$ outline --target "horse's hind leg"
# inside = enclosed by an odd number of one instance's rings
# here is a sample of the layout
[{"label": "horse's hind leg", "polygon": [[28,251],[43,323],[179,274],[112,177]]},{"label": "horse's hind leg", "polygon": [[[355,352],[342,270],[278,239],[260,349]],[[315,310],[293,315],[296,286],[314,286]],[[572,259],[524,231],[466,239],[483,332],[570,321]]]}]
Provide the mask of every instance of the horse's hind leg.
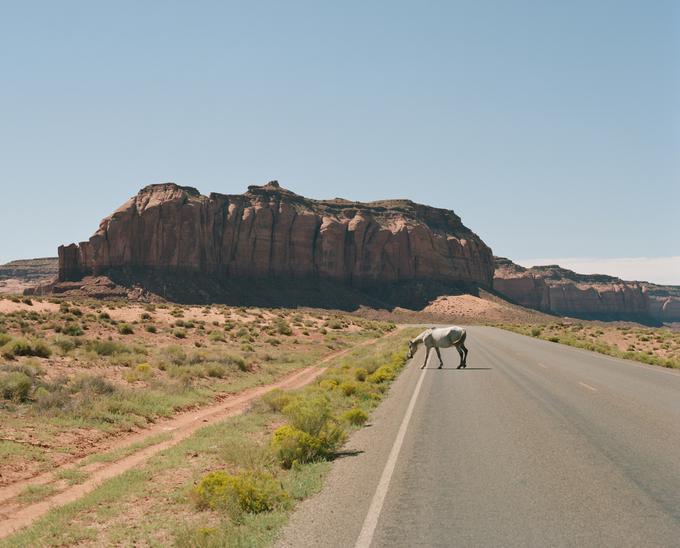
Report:
[{"label": "horse's hind leg", "polygon": [[456,348],[459,354],[460,358],[460,362],[458,368],[458,369],[466,367],[465,366],[465,357],[463,351],[461,347],[457,345]]},{"label": "horse's hind leg", "polygon": [[438,347],[434,347],[437,355],[440,362],[439,369],[441,369],[443,365],[443,362],[440,351]]},{"label": "horse's hind leg", "polygon": [[462,345],[461,345],[464,352],[463,362],[464,366],[464,368],[467,367],[467,360],[468,350],[463,343]]}]

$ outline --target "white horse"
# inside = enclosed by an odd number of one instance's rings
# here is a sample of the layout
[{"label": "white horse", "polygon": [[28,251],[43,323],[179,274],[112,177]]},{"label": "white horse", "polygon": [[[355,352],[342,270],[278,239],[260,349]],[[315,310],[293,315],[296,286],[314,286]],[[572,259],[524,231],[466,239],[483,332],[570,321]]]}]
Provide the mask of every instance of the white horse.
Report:
[{"label": "white horse", "polygon": [[426,330],[409,342],[408,359],[412,358],[417,350],[418,347],[422,342],[426,348],[425,360],[421,368],[426,366],[429,355],[431,349],[434,348],[439,359],[440,363],[439,369],[443,367],[443,362],[439,349],[454,346],[460,355],[460,362],[458,369],[467,367],[466,361],[468,350],[464,344],[466,337],[466,330],[457,326],[452,326],[440,328],[431,328]]}]

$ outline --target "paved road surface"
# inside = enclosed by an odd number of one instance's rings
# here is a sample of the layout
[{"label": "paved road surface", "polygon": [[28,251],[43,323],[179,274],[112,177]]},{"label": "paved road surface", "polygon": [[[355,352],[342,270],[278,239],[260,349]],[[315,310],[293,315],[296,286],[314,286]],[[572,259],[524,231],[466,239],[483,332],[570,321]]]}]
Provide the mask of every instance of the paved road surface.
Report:
[{"label": "paved road surface", "polygon": [[[417,369],[424,355],[422,349],[393,386],[390,396],[377,410],[371,426],[354,434],[348,448],[351,454],[336,460],[323,492],[303,503],[280,538],[279,546],[353,547],[362,532],[372,547],[461,546],[680,546],[680,372],[624,361],[491,328],[475,327],[468,329],[469,363],[467,370],[455,370],[459,358],[455,350],[444,350],[445,369],[436,370],[436,355],[424,371]],[[422,376],[422,381],[391,476],[384,472],[414,392]],[[389,480],[382,507],[375,492],[382,477]],[[374,530],[366,519],[369,509],[377,521]]]}]

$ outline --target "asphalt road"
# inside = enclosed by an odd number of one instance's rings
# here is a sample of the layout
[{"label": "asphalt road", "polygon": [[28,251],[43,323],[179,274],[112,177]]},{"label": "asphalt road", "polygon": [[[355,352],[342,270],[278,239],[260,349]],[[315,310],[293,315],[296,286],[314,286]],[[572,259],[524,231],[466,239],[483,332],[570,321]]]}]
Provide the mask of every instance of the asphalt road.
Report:
[{"label": "asphalt road", "polygon": [[303,502],[282,534],[278,546],[372,547],[459,546],[680,546],[680,372],[616,359],[491,328],[468,328],[468,369],[457,371],[458,356],[454,348],[442,352],[446,366],[438,371],[434,352],[425,371],[418,369],[425,353],[421,350],[394,384],[388,398],[377,408],[372,425],[352,435],[346,455],[336,460],[322,492]]}]

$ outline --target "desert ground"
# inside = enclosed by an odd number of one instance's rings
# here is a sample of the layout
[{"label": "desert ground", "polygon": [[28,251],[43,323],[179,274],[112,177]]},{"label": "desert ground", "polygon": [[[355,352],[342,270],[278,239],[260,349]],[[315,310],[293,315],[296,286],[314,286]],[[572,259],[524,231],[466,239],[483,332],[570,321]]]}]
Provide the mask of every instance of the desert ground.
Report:
[{"label": "desert ground", "polygon": [[680,335],[669,329],[652,329],[635,324],[592,322],[560,319],[512,305],[492,295],[458,295],[437,298],[421,312],[399,309],[390,312],[363,309],[352,315],[325,310],[228,307],[22,297],[17,295],[0,298],[0,515],[0,546],[53,545],[152,545],[207,546],[272,544],[298,504],[320,490],[333,461],[343,457],[345,440],[368,421],[405,362],[405,342],[429,322],[493,325],[533,337],[665,367],[680,367]]}]

